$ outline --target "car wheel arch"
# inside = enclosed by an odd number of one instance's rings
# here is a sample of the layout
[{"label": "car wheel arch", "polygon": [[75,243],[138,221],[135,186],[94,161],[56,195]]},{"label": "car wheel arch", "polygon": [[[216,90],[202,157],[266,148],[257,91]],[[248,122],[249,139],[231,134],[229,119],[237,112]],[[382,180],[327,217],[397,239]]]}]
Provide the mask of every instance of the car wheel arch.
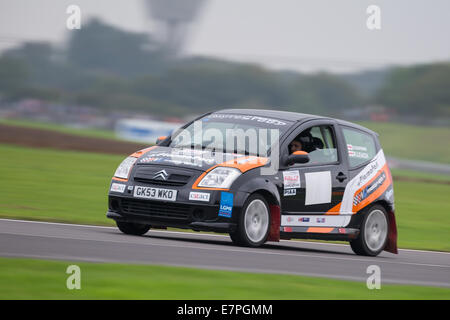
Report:
[{"label": "car wheel arch", "polygon": [[255,194],[261,195],[267,202],[269,206],[270,225],[269,226],[269,234],[266,241],[270,241],[279,242],[280,238],[281,214],[281,209],[279,197],[275,195],[270,191],[266,189],[258,189],[248,194],[248,198],[249,197]]},{"label": "car wheel arch", "polygon": [[388,224],[388,230],[387,241],[385,246],[383,250],[391,253],[398,254],[397,241],[397,229],[394,209],[390,203],[385,200],[381,199],[370,204],[359,211],[353,216],[350,225],[359,229],[361,228],[361,225],[364,218],[364,213],[368,212],[371,208],[377,205],[382,206],[385,210],[387,214]]}]

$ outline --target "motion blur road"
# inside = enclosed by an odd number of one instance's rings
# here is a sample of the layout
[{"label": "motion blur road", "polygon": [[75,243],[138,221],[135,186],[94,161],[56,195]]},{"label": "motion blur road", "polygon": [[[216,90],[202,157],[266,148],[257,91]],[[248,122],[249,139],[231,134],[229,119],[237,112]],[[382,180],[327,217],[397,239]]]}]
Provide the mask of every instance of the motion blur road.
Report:
[{"label": "motion blur road", "polygon": [[366,272],[368,266],[376,265],[380,266],[382,283],[411,284],[450,287],[450,253],[408,250],[400,250],[398,256],[384,252],[377,257],[363,257],[354,255],[349,246],[345,245],[296,241],[282,241],[278,243],[268,243],[264,247],[255,249],[234,246],[228,236],[164,231],[150,231],[142,237],[124,235],[116,228],[0,219],[0,257],[23,257],[77,261],[112,262],[184,266],[214,269],[254,272],[293,274],[334,278],[361,281],[365,282],[368,276]]}]

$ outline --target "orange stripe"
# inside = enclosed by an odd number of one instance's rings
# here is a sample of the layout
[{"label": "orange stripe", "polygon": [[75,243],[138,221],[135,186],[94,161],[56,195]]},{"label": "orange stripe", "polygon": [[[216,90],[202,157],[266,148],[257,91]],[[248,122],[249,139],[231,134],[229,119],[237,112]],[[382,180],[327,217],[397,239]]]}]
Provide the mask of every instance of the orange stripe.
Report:
[{"label": "orange stripe", "polygon": [[198,185],[205,175],[214,169],[218,167],[230,167],[239,169],[243,173],[250,170],[264,165],[268,162],[268,158],[265,158],[253,156],[245,156],[243,157],[239,157],[213,166],[200,175],[194,183],[192,189],[215,190],[220,190],[225,191],[230,189],[214,188],[198,187]]},{"label": "orange stripe", "polygon": [[378,170],[377,174],[370,180],[361,187],[354,193],[357,194],[362,191],[362,190],[373,182],[380,176],[381,172],[385,171],[386,177],[387,179],[387,171],[389,170],[385,170],[388,168],[386,163],[382,168]]},{"label": "orange stripe", "polygon": [[125,182],[129,181],[127,180],[129,179],[125,179],[114,177],[111,179],[113,180]]},{"label": "orange stripe", "polygon": [[[379,171],[382,172],[384,171],[386,178],[382,185],[371,194],[365,199],[358,204],[357,206],[353,206],[352,210],[353,212],[357,212],[359,211],[368,205],[382,195],[392,183],[392,178],[389,170],[387,164]],[[376,175],[376,176],[367,183],[354,194],[354,196],[358,194],[360,192],[368,185],[378,178],[379,178],[379,174]]]},{"label": "orange stripe", "polygon": [[329,233],[333,231],[334,227],[309,227],[307,230],[308,233]]},{"label": "orange stripe", "polygon": [[327,211],[326,214],[327,215],[338,215],[340,214],[340,210],[342,202],[339,203],[332,208]]},{"label": "orange stripe", "polygon": [[[144,154],[145,153],[157,147],[158,146],[153,146],[137,151],[130,155],[130,157],[133,157],[138,158]],[[123,182],[127,182],[128,180],[129,179],[116,178],[118,177],[113,177],[112,180],[122,181]],[[131,170],[130,171],[131,173]]]},{"label": "orange stripe", "polygon": [[137,151],[130,155],[131,157],[135,157],[138,158],[144,154],[145,153],[157,147],[158,146],[153,146],[151,147],[150,147]]}]

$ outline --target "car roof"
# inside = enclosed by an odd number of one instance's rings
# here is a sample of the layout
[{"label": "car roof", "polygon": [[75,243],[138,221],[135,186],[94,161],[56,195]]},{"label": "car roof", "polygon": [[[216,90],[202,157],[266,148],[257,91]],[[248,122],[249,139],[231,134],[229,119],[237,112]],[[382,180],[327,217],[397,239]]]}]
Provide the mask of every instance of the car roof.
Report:
[{"label": "car roof", "polygon": [[307,114],[293,112],[283,111],[264,109],[224,109],[226,110],[221,110],[213,113],[228,113],[248,115],[255,115],[269,117],[281,120],[292,121],[297,121],[312,118],[324,118],[324,117]]},{"label": "car roof", "polygon": [[212,112],[220,114],[227,113],[249,115],[255,115],[268,117],[273,118],[280,120],[293,121],[298,122],[302,122],[315,119],[332,120],[336,121],[338,124],[350,127],[364,131],[370,134],[378,136],[377,133],[367,128],[357,124],[343,120],[327,117],[321,116],[302,113],[275,110],[263,109],[225,109],[220,111]]}]

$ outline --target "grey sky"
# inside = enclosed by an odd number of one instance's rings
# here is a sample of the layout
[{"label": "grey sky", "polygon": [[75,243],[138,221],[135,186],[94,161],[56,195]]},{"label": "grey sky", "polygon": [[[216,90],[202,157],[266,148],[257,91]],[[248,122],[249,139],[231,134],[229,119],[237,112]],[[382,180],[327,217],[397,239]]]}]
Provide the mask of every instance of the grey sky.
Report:
[{"label": "grey sky", "polygon": [[[209,0],[191,30],[185,46],[185,53],[217,56],[233,60],[258,62],[272,68],[294,69],[304,71],[327,70],[337,72],[343,72],[374,68],[388,64],[406,64],[450,59],[450,1],[446,0],[339,0]],[[147,16],[142,0],[0,0],[0,50],[16,44],[19,39],[63,41],[69,31],[65,28],[67,16],[66,9],[69,4],[79,5],[82,11],[82,24],[91,16],[98,16],[107,22],[126,29],[136,31],[154,30],[156,26]],[[366,28],[366,9],[371,3],[381,7],[381,31],[371,31]]]}]

